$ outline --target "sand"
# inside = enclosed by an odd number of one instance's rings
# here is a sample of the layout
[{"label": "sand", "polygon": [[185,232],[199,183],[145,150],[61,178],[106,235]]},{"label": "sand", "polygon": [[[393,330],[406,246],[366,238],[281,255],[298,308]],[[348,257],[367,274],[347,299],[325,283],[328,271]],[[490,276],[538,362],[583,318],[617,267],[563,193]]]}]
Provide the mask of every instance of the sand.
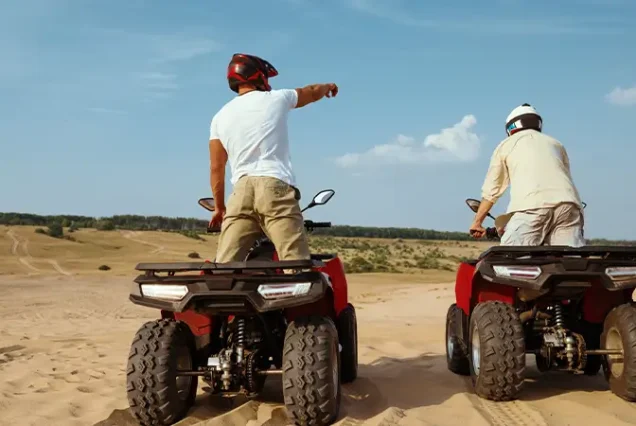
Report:
[{"label": "sand", "polygon": [[[636,424],[636,405],[621,400],[610,393],[602,376],[592,377],[572,376],[557,372],[540,375],[529,356],[529,380],[520,400],[508,403],[492,403],[479,399],[471,393],[468,379],[447,371],[444,350],[444,320],[447,307],[453,300],[452,285],[398,281],[399,276],[375,276],[355,275],[350,277],[351,297],[357,308],[359,327],[359,379],[343,387],[343,404],[337,425],[466,425],[613,425]],[[126,360],[131,339],[141,323],[156,316],[154,310],[135,306],[127,300],[131,277],[102,278],[59,275],[53,278],[0,276],[0,425],[134,425],[127,410],[125,379]],[[270,378],[263,395],[257,400],[249,401],[212,398],[201,391],[196,405],[181,425],[289,425],[283,406],[279,379]]]}]

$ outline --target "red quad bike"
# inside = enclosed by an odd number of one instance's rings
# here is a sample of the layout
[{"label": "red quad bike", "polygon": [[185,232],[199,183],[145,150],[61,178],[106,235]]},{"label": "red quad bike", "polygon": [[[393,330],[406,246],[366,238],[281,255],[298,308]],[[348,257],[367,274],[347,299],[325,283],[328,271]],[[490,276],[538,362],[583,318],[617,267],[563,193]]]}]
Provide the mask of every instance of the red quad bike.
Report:
[{"label": "red quad bike", "polygon": [[[461,263],[457,273],[455,289],[456,301],[448,310],[446,322],[446,347],[448,369],[456,374],[470,376],[476,394],[485,399],[500,401],[515,399],[523,389],[527,354],[534,354],[539,371],[558,370],[576,374],[596,375],[602,366],[611,391],[627,401],[636,401],[636,308],[631,296],[636,286],[636,247],[589,246],[578,248],[563,246],[494,246],[482,253],[478,259]],[[499,238],[497,229],[503,230],[512,214],[495,218],[496,227],[487,229],[487,237],[494,240]],[[469,199],[467,203],[474,212],[478,209],[480,201]]]},{"label": "red quad bike", "polygon": [[[358,366],[356,313],[348,300],[346,276],[340,259],[334,254],[312,254],[312,260],[294,261],[278,261],[274,245],[263,235],[252,247],[245,261],[228,263],[201,262],[189,263],[141,263],[135,268],[144,273],[135,279],[130,296],[132,303],[161,310],[161,318],[144,324],[135,335],[129,355],[127,375],[127,391],[132,414],[141,425],[170,425],[185,417],[195,400],[199,377],[209,385],[209,392],[232,396],[243,393],[251,398],[260,392],[267,377],[273,375],[282,376],[284,403],[291,418],[299,425],[326,425],[334,423],[339,414],[342,384],[356,380]],[[305,209],[327,203],[336,192],[330,189],[318,193]],[[304,220],[307,231],[332,225]],[[202,198],[198,203],[211,212],[214,208],[213,198]]]}]

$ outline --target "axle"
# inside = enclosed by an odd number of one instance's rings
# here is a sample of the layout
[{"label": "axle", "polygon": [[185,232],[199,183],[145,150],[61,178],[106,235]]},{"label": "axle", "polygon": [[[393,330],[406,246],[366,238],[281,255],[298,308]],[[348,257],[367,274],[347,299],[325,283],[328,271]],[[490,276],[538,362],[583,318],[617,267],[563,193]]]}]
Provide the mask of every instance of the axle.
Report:
[{"label": "axle", "polygon": [[[192,371],[186,370],[177,371],[177,376],[204,376],[208,375],[211,371],[203,370]],[[270,369],[268,370],[260,370],[256,373],[263,376],[270,375],[282,375],[282,369]]]}]

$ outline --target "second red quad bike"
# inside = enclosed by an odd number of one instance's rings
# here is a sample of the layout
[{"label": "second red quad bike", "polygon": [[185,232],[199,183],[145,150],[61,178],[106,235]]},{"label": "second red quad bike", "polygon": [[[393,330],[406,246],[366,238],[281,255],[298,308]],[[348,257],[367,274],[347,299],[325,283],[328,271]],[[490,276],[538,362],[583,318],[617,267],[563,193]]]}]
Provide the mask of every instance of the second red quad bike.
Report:
[{"label": "second red quad bike", "polygon": [[[311,260],[293,261],[278,261],[273,244],[263,235],[252,247],[245,261],[228,263],[201,262],[193,263],[141,263],[135,268],[144,273],[135,279],[130,296],[132,303],[161,310],[161,318],[144,324],[135,335],[130,351],[127,375],[127,392],[132,413],[141,425],[171,425],[183,418],[194,403],[199,378],[208,383],[210,392],[231,395],[243,393],[253,397],[261,391],[268,376],[282,376],[284,402],[292,421],[299,425],[329,425],[338,417],[341,399],[341,384],[356,380],[358,367],[356,314],[348,300],[347,283],[342,263],[336,254],[312,254]],[[318,193],[305,209],[327,203],[334,194],[332,189]],[[212,211],[215,202],[210,198],[202,198],[198,204]],[[331,225],[305,220],[307,230]]]},{"label": "second red quad bike", "polygon": [[[597,375],[602,366],[612,392],[625,400],[636,401],[636,308],[631,296],[636,286],[636,247],[590,246],[575,248],[564,246],[495,246],[485,251],[477,259],[461,263],[457,273],[455,289],[456,301],[448,310],[446,322],[446,347],[448,368],[454,373],[471,377],[475,393],[485,399],[504,401],[516,398],[523,389],[526,365],[526,354],[534,354],[539,371],[558,370],[576,374]],[[508,214],[495,219],[496,227],[487,229],[487,237],[497,239],[512,215]],[[470,199],[466,202],[475,212],[479,206],[479,200]]]}]

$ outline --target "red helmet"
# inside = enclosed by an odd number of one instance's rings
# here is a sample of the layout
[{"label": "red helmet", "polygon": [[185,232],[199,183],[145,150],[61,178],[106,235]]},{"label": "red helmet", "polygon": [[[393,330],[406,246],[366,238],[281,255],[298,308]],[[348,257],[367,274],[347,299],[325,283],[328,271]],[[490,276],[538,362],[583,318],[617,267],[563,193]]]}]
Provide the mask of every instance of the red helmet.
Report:
[{"label": "red helmet", "polygon": [[269,78],[277,76],[278,72],[269,62],[256,56],[247,54],[235,53],[228,66],[227,77],[230,89],[238,93],[238,86],[241,84],[252,84],[260,90],[270,91],[271,87],[268,82]]}]

